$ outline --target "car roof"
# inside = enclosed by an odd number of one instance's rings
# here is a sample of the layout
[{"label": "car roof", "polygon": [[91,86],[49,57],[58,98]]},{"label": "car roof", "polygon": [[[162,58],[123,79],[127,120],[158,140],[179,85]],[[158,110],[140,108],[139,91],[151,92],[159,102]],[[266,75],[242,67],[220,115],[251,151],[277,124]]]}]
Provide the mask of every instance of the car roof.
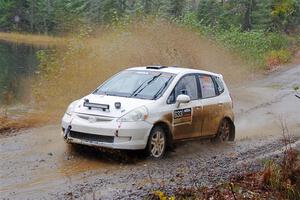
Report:
[{"label": "car roof", "polygon": [[162,66],[150,65],[152,66],[148,66],[134,67],[126,69],[128,70],[136,70],[149,71],[153,71],[169,73],[178,74],[196,73],[198,73],[212,75],[220,77],[223,75],[215,73],[203,70],[194,69],[190,68],[183,67],[171,66]]}]

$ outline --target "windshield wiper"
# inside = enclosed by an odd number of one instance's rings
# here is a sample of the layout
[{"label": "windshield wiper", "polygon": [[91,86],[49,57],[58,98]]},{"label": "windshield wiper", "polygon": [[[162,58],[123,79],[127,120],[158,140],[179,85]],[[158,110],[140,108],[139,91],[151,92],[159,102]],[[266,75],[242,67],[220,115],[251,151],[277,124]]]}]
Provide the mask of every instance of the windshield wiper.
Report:
[{"label": "windshield wiper", "polygon": [[172,75],[164,84],[153,97],[152,100],[156,99],[167,86],[171,79],[172,79]]},{"label": "windshield wiper", "polygon": [[145,81],[139,86],[131,93],[130,97],[134,95],[147,81],[148,80]]},{"label": "windshield wiper", "polygon": [[142,91],[152,82],[160,76],[163,74],[161,73],[157,75],[152,77],[152,79],[150,79],[144,87],[142,87],[145,83],[146,81],[141,84],[137,89],[132,92],[131,97],[133,96],[137,96],[137,94],[138,94]]}]

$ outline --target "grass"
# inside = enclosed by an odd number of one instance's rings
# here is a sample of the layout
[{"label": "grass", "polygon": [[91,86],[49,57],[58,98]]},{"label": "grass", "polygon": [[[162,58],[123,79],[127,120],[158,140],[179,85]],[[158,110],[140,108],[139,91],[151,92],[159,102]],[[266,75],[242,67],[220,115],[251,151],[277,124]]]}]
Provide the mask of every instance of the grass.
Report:
[{"label": "grass", "polygon": [[17,33],[9,32],[11,33],[4,32],[0,32],[0,40],[11,42],[18,44],[25,44],[39,46],[58,46],[66,44],[66,40],[65,38],[55,37],[44,35],[39,35],[25,34]]},{"label": "grass", "polygon": [[298,34],[291,35],[287,35],[282,33],[268,32],[261,30],[242,31],[239,27],[229,27],[226,29],[219,27],[212,27],[201,24],[198,20],[196,14],[191,13],[184,16],[182,20],[177,20],[179,24],[191,28],[194,32],[198,32],[202,35],[208,36],[211,40],[218,42],[223,47],[240,56],[252,66],[258,69],[269,70],[275,67],[286,63],[291,62],[293,54],[299,49],[300,42]]}]

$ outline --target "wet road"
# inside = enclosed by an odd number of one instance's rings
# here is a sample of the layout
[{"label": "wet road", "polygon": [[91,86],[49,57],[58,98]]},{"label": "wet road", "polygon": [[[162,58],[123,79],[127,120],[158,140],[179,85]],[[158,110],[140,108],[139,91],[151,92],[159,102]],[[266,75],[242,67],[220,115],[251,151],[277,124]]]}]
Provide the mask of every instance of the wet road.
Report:
[{"label": "wet road", "polygon": [[286,123],[290,133],[293,134],[300,134],[300,105],[299,100],[293,95],[295,94],[294,87],[296,86],[300,87],[300,64],[271,74],[258,81],[251,82],[242,87],[234,88],[232,89],[235,108],[237,135],[238,138],[245,138],[255,136],[281,134],[280,127],[281,122]]},{"label": "wet road", "polygon": [[[293,87],[300,84],[300,65],[279,71],[264,77],[258,81],[247,83],[242,86],[231,89],[235,106],[237,134],[237,141],[233,143],[215,145],[206,140],[183,143],[177,146],[176,151],[169,154],[165,160],[157,161],[141,158],[136,154],[105,153],[89,148],[74,149],[65,144],[60,135],[60,126],[56,125],[27,130],[15,136],[0,139],[0,171],[0,197],[12,199],[71,198],[75,197],[90,198],[94,195],[98,198],[121,197],[128,194],[140,194],[152,185],[162,184],[162,180],[168,182],[169,185],[190,183],[195,176],[201,174],[201,184],[208,184],[225,179],[228,175],[230,166],[234,169],[236,164],[272,152],[281,148],[279,137],[281,135],[280,122],[285,121],[291,134],[300,136],[300,101],[294,96]],[[181,178],[180,174],[188,174],[188,176]],[[299,140],[296,138],[295,144],[299,146]],[[216,173],[215,177],[210,175]]]}]

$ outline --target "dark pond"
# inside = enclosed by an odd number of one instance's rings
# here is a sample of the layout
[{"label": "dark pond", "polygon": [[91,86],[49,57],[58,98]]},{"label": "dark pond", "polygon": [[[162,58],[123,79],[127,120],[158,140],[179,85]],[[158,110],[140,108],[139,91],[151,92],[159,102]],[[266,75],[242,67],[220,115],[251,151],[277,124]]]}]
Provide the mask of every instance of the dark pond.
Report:
[{"label": "dark pond", "polygon": [[40,49],[27,45],[23,45],[5,42],[0,40],[0,104],[12,104],[21,102],[29,96],[28,81],[33,74],[36,70],[38,65],[38,61],[36,56],[36,52]]}]

